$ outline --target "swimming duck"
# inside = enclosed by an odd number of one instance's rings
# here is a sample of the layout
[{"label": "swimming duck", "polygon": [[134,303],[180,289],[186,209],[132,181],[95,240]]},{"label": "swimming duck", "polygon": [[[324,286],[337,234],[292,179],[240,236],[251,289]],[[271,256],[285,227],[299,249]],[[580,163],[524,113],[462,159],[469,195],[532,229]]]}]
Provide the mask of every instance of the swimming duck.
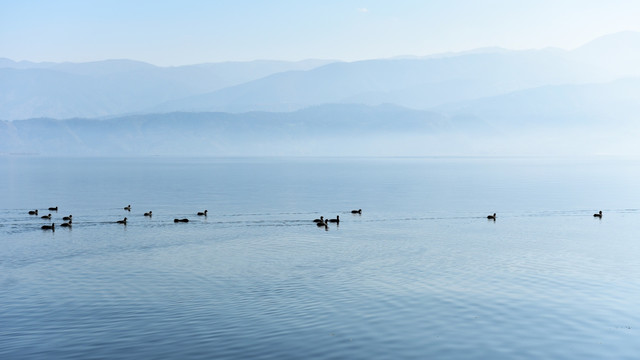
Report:
[{"label": "swimming duck", "polygon": [[131,211],[131,205],[130,204],[125,207],[124,206],[124,210],[129,211]]},{"label": "swimming duck", "polygon": [[115,221],[117,222],[115,223],[121,224],[125,224],[126,226],[127,222],[127,217],[123,217],[125,218],[122,220]]},{"label": "swimming duck", "polygon": [[338,223],[340,222],[339,215],[337,215],[335,219],[329,219],[328,222],[334,223]]},{"label": "swimming duck", "polygon": [[31,215],[38,215],[38,210],[31,210],[33,211],[29,211],[28,214]]},{"label": "swimming duck", "polygon": [[72,220],[72,215],[68,215],[70,216],[66,216],[62,218],[63,220],[68,221]]},{"label": "swimming duck", "polygon": [[72,222],[71,220],[67,221],[69,222],[63,223],[59,226],[64,227],[70,227],[72,226]]},{"label": "swimming duck", "polygon": [[42,219],[51,219],[51,214],[49,214],[47,215],[41,216]]},{"label": "swimming duck", "polygon": [[58,206],[54,207],[49,207],[48,210],[51,211],[58,211]]},{"label": "swimming duck", "polygon": [[493,215],[488,215],[487,218],[489,220],[494,220],[495,222],[496,218],[496,213],[493,213]]},{"label": "swimming duck", "polygon": [[146,216],[151,217],[152,215],[152,211],[150,211],[145,213],[144,212],[144,216]]},{"label": "swimming duck", "polygon": [[316,224],[318,228],[324,227],[323,228],[326,230],[324,231],[328,231],[329,229],[328,223],[326,219],[322,222],[319,222]]},{"label": "swimming duck", "polygon": [[208,210],[204,210],[204,212],[198,212],[197,215],[200,216],[207,216]]},{"label": "swimming duck", "polygon": [[593,214],[593,216],[598,218],[602,218],[602,211],[598,211],[600,212]]},{"label": "swimming duck", "polygon": [[319,219],[314,219],[313,222],[318,223],[324,223],[324,219],[322,215]]},{"label": "swimming duck", "polygon": [[41,229],[44,230],[50,230],[55,231],[55,224],[50,224],[52,225],[45,225],[41,226]]},{"label": "swimming duck", "polygon": [[186,218],[180,219],[175,218],[177,219],[174,219],[174,223],[183,222],[188,222],[190,221]]},{"label": "swimming duck", "polygon": [[354,214],[361,214],[362,210],[363,209],[359,209],[357,210],[352,210],[351,213]]}]

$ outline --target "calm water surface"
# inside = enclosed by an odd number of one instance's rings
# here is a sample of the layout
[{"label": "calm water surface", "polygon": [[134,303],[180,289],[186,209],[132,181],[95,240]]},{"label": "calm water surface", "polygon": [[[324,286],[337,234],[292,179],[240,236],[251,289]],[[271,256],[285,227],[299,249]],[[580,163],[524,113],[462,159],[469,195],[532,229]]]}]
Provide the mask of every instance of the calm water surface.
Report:
[{"label": "calm water surface", "polygon": [[[0,157],[0,359],[300,359],[419,359],[430,358],[457,359],[636,359],[640,357],[640,162],[636,159],[472,159],[458,158],[392,159],[179,159],[157,158],[115,159]],[[62,216],[73,214],[74,228],[43,231],[40,226],[51,222],[26,214],[33,208],[46,215],[48,206],[59,206],[52,219],[58,225]],[[342,220],[325,231],[310,221],[321,215]],[[487,221],[486,214],[498,212],[498,221]],[[114,222],[126,216],[129,221],[125,227]],[[186,224],[172,223],[178,217],[192,220]],[[591,215],[598,210],[605,212],[601,220]],[[206,218],[194,214],[205,209],[210,211]],[[352,215],[349,210],[363,208],[362,215]],[[151,209],[153,218],[142,216]],[[131,203],[132,212],[122,210]]]}]

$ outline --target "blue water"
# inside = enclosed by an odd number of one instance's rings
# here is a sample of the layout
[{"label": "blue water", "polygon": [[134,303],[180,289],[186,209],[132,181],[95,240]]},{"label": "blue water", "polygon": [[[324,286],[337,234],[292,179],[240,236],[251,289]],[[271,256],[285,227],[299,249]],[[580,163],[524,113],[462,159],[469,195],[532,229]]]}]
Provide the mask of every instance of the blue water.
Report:
[{"label": "blue water", "polygon": [[[640,355],[640,240],[640,161],[636,159],[460,158],[380,159],[187,159],[154,158],[115,159],[0,157],[0,359],[345,359],[544,359],[637,359]],[[58,206],[52,221],[58,225],[62,216],[73,214],[73,229],[40,230],[40,226],[51,222],[26,214],[33,208],[46,215],[48,206]],[[321,215],[343,220],[325,230],[310,222]],[[205,219],[194,214],[205,209],[210,213]],[[492,212],[499,214],[496,222],[485,219]],[[186,217],[192,221],[176,224],[172,219]],[[603,219],[593,218],[592,213],[603,209]],[[363,208],[362,215],[352,215],[349,210]],[[127,216],[126,227],[114,222]],[[153,218],[142,216],[152,209]],[[122,209],[131,203],[131,213]]]}]

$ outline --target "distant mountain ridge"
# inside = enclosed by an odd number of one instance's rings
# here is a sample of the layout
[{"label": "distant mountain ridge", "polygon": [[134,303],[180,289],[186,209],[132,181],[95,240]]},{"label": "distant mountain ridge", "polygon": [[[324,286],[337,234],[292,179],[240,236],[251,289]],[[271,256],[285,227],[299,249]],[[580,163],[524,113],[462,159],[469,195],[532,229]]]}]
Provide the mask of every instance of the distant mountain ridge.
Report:
[{"label": "distant mountain ridge", "polygon": [[271,61],[231,62],[163,68],[137,61],[127,60],[109,60],[86,63],[43,63],[17,62],[7,59],[0,59],[0,119],[11,120],[39,117],[65,118],[76,117],[104,117],[136,112],[169,100],[182,98],[238,84],[263,77],[273,73],[291,70],[305,70],[332,62],[332,60],[308,60],[296,62]]},{"label": "distant mountain ridge", "polygon": [[292,71],[273,74],[257,80],[180,100],[174,100],[149,110],[149,112],[188,111],[217,111],[234,112],[257,111],[292,111],[311,106],[327,103],[351,102],[372,105],[388,103],[420,109],[425,109],[445,103],[484,97],[542,85],[601,80],[600,73],[590,66],[570,60],[553,52],[542,51],[538,52],[519,52],[470,54],[454,57],[407,60],[372,60],[349,63],[334,63],[306,71]]},{"label": "distant mountain ridge", "polygon": [[551,128],[560,128],[570,126],[600,126],[604,128],[615,128],[621,125],[630,125],[637,124],[640,117],[640,77],[629,77],[605,83],[551,85],[528,89],[501,95],[445,105],[432,110],[444,114],[475,117],[483,120],[497,128],[520,131],[524,129],[540,127]]},{"label": "distant mountain ridge", "polygon": [[129,60],[112,60],[80,64],[32,63],[0,59],[0,121],[0,142],[0,154],[33,153],[52,155],[205,155],[220,156],[293,155],[376,155],[387,156],[495,154],[640,154],[636,139],[640,136],[640,66],[640,33],[626,32],[602,37],[573,50],[550,49],[518,51],[492,48],[422,57],[344,62],[313,60],[299,62],[257,61],[253,62],[206,64],[166,68]]},{"label": "distant mountain ridge", "polygon": [[[332,104],[319,106],[288,113],[251,112],[240,114],[218,113],[178,113],[133,115],[103,120],[78,119],[58,120],[45,118],[16,121],[0,121],[0,154],[19,153],[33,153],[51,155],[72,155],[76,154],[101,156],[116,155],[265,155],[304,155],[314,151],[304,147],[314,143],[349,142],[360,142],[365,139],[405,134],[435,135],[445,133],[463,133],[476,130],[465,123],[466,119],[459,119],[430,112],[407,109],[391,105],[372,107],[357,105]],[[328,149],[323,153],[332,153],[346,146],[337,144],[335,149]]]},{"label": "distant mountain ridge", "polygon": [[64,120],[42,118],[16,121],[0,121],[0,154],[29,154],[69,156],[310,156],[390,156],[477,155],[640,154],[637,144],[640,130],[637,120],[640,113],[640,78],[628,78],[604,84],[579,84],[544,86],[491,97],[441,106],[432,111],[410,109],[391,104],[371,106],[354,104],[326,104],[289,112],[257,112],[235,113],[213,112],[183,112],[129,115],[102,120],[80,118]]},{"label": "distant mountain ridge", "polygon": [[142,62],[122,59],[82,63],[18,62],[0,58],[0,119],[13,120],[37,117],[65,118],[76,117],[88,118],[118,116],[125,114],[188,111],[246,112],[251,111],[291,111],[329,103],[349,103],[371,105],[389,103],[417,109],[428,109],[446,104],[479,99],[542,86],[613,81],[618,78],[640,75],[640,32],[622,32],[601,37],[570,51],[550,48],[538,50],[515,51],[498,48],[485,48],[455,53],[436,54],[422,57],[406,57],[349,62],[339,62],[331,60],[308,60],[297,62],[270,61],[233,62],[170,67],[159,67]]},{"label": "distant mountain ridge", "polygon": [[388,103],[419,109],[427,109],[445,104],[483,98],[548,85],[575,84],[612,81],[620,77],[640,76],[640,32],[623,32],[598,38],[576,49],[568,51],[554,48],[514,51],[498,48],[486,48],[456,53],[439,54],[423,57],[405,57],[330,64],[305,71],[278,73],[246,83],[183,99],[173,100],[148,110],[149,112],[184,111],[224,111],[228,112],[263,111],[291,111],[324,103],[354,103],[372,105]]}]

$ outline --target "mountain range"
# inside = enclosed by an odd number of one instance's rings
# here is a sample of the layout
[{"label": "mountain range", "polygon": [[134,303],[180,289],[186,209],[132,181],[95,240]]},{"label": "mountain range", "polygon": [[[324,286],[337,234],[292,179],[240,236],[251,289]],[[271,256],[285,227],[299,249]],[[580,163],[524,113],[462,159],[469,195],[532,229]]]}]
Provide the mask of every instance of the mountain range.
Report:
[{"label": "mountain range", "polygon": [[79,117],[96,117],[113,116],[142,111],[166,102],[213,91],[257,79],[277,72],[311,69],[333,61],[327,60],[308,60],[296,62],[272,61],[232,62],[194,65],[175,67],[159,67],[142,62],[127,60],[110,60],[87,63],[33,63],[24,61],[20,62],[0,58],[0,119],[13,120],[40,117],[64,118]]},{"label": "mountain range", "polygon": [[374,154],[384,155],[449,154],[535,153],[542,148],[600,153],[639,152],[630,140],[638,134],[636,123],[640,106],[640,32],[625,32],[601,37],[573,50],[548,49],[515,51],[498,48],[486,48],[466,52],[348,62],[330,60],[229,62],[163,68],[132,60],[111,60],[88,63],[35,63],[0,59],[0,153],[79,154],[144,154],[269,155]]}]

